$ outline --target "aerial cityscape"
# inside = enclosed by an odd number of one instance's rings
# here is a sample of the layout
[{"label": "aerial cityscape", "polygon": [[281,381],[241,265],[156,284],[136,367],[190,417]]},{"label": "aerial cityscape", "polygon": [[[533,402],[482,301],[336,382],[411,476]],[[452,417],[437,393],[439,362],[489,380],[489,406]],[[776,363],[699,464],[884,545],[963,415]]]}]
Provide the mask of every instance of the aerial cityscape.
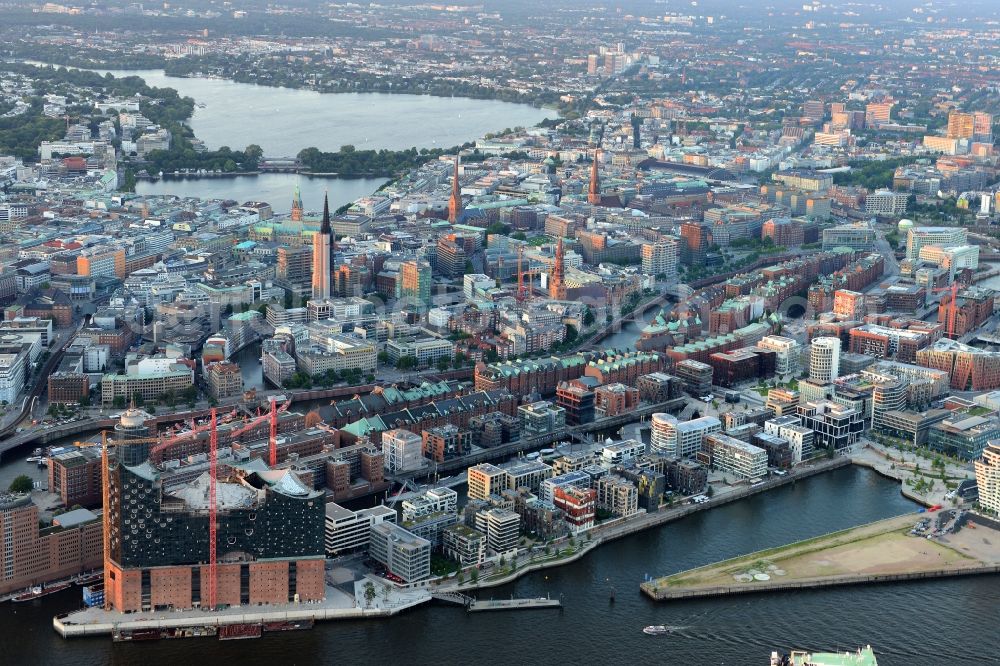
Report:
[{"label": "aerial cityscape", "polygon": [[342,2],[231,0],[44,2],[7,0],[0,11],[0,632],[10,664],[176,663],[187,658],[321,664],[607,662],[794,666],[1000,664],[995,625],[1000,577],[1000,3],[983,1],[713,0]]}]

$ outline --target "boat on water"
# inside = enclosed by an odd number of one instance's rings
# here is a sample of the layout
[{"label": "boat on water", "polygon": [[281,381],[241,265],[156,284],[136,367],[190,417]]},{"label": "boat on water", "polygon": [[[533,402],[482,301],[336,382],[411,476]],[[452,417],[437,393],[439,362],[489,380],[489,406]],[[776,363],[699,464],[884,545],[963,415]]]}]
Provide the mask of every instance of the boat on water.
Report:
[{"label": "boat on water", "polygon": [[803,651],[793,651],[787,656],[776,651],[772,652],[770,662],[771,666],[878,666],[872,646],[868,645],[853,652],[810,653]]},{"label": "boat on water", "polygon": [[115,629],[112,633],[112,642],[148,641],[152,640],[209,637],[217,636],[218,630],[213,626],[193,626],[191,627],[165,628]]},{"label": "boat on water", "polygon": [[647,626],[643,629],[643,633],[650,635],[660,635],[669,634],[673,633],[673,629],[664,625],[651,625]]},{"label": "boat on water", "polygon": [[89,575],[80,577],[76,580],[76,584],[80,586],[87,586],[102,582],[104,578],[104,572],[98,572]]},{"label": "boat on water", "polygon": [[46,586],[41,585],[35,586],[20,594],[15,595],[11,598],[12,602],[25,602],[34,600],[42,597],[51,594],[67,589],[71,586],[71,582],[64,582]]},{"label": "boat on water", "polygon": [[263,623],[263,632],[275,632],[292,631],[310,629],[314,626],[314,619],[305,619],[303,620],[277,621]]}]

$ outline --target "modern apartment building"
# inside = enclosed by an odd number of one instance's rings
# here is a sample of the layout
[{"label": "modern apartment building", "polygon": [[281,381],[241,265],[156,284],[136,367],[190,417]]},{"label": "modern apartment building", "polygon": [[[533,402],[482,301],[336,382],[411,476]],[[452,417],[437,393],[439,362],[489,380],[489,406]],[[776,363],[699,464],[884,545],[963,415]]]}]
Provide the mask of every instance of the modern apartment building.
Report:
[{"label": "modern apartment building", "polygon": [[638,512],[638,489],[635,484],[619,476],[608,475],[598,479],[596,483],[596,502],[597,509],[605,511],[616,517],[629,517]]},{"label": "modern apartment building", "polygon": [[882,216],[898,216],[904,214],[907,208],[909,192],[898,192],[888,189],[880,189],[868,194],[865,199],[865,212],[871,215]]},{"label": "modern apartment building", "polygon": [[468,483],[468,499],[488,500],[491,495],[498,495],[508,488],[508,478],[505,470],[495,465],[488,463],[482,463],[469,468],[467,473]]},{"label": "modern apartment building", "polygon": [[520,531],[520,516],[512,511],[500,508],[494,508],[476,515],[477,526],[486,536],[486,545],[490,551],[500,554],[516,549]]},{"label": "modern apartment building", "polygon": [[384,565],[389,572],[397,576],[407,583],[423,580],[430,575],[431,542],[415,535],[403,528],[391,522],[382,522],[371,527],[369,553],[372,558]]},{"label": "modern apartment building", "polygon": [[840,450],[854,446],[865,426],[864,414],[855,407],[842,405],[828,400],[809,401],[799,406],[798,415],[803,426],[814,431],[814,446]]},{"label": "modern apartment building", "polygon": [[664,280],[670,281],[676,278],[680,244],[677,239],[670,238],[668,239],[660,239],[654,242],[643,244],[641,249],[642,271],[645,275],[662,276]]},{"label": "modern apartment building", "polygon": [[442,530],[443,554],[448,558],[458,562],[464,567],[481,565],[485,560],[487,536],[479,531],[462,524],[454,524]]},{"label": "modern apartment building", "polygon": [[385,464],[385,469],[390,473],[404,472],[417,469],[424,465],[423,448],[423,441],[421,436],[404,429],[393,429],[382,433],[381,441]]},{"label": "modern apartment building", "polygon": [[811,344],[810,354],[809,377],[810,381],[822,384],[830,383],[839,376],[839,360],[841,348],[841,342],[839,338],[831,337],[820,337],[814,339]]},{"label": "modern apartment building", "polygon": [[396,511],[382,505],[356,511],[349,510],[335,503],[326,503],[325,534],[324,543],[327,556],[334,557],[356,551],[365,551],[369,548],[372,528],[384,522],[396,522]]},{"label": "modern apartment building", "polygon": [[906,258],[911,260],[919,258],[921,249],[926,246],[950,247],[955,246],[963,246],[968,244],[968,230],[963,227],[939,227],[921,226],[919,227],[912,227],[907,231]]},{"label": "modern apartment building", "polygon": [[979,504],[985,508],[996,513],[1000,513],[1000,443],[990,443],[984,449],[981,458],[974,463],[975,473],[979,494]]},{"label": "modern apartment building", "polygon": [[668,414],[657,413],[651,417],[651,446],[653,451],[673,458],[682,457],[690,457],[697,454],[701,450],[703,438],[709,434],[721,432],[722,428],[721,422],[717,417],[707,416],[679,423],[675,418]]},{"label": "modern apartment building", "polygon": [[539,401],[534,403],[518,406],[518,415],[521,425],[521,434],[525,439],[563,430],[566,425],[566,412],[564,408],[546,401]]},{"label": "modern apartment building", "polygon": [[744,480],[763,479],[767,473],[767,452],[763,449],[722,433],[715,433],[705,437],[703,448],[703,454],[707,454],[707,463],[717,470]]}]

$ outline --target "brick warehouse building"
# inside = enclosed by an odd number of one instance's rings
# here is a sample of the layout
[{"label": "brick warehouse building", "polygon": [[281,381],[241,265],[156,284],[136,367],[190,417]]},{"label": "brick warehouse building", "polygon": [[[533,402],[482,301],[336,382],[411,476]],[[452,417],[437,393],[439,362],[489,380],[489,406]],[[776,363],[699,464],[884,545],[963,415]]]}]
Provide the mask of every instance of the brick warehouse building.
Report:
[{"label": "brick warehouse building", "polygon": [[[209,478],[207,473],[190,482],[166,489],[172,471],[159,469],[149,461],[149,441],[128,438],[142,434],[144,425],[138,416],[133,424],[127,412],[122,419],[122,429],[109,457],[109,559],[105,572],[106,607],[123,613],[159,608],[189,608],[208,604],[210,591],[209,565],[208,492]],[[324,561],[325,493],[308,489],[291,470],[271,470],[258,459],[233,470],[217,483],[218,518],[216,600],[220,607],[322,600],[325,596]]]},{"label": "brick warehouse building", "polygon": [[402,428],[416,432],[450,424],[466,430],[473,418],[496,412],[512,417],[516,415],[520,397],[506,390],[477,391],[468,395],[433,402],[417,407],[367,416],[344,426],[339,432],[341,446],[350,446],[367,437],[373,445],[381,445],[382,433],[388,430]]},{"label": "brick warehouse building", "polygon": [[97,515],[81,509],[54,517],[52,527],[40,528],[38,508],[28,495],[0,494],[0,529],[6,538],[0,546],[0,595],[23,590],[31,586],[76,575],[99,568],[102,560],[102,525]]}]

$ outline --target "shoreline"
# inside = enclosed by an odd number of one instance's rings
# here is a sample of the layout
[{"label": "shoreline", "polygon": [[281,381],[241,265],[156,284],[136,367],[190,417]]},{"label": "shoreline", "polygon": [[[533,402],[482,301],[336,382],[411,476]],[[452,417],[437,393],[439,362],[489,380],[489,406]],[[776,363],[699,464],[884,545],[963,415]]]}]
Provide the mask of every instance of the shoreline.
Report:
[{"label": "shoreline", "polygon": [[[957,513],[910,513],[730,558],[643,582],[639,591],[656,602],[842,586],[902,582],[974,575],[994,575],[1000,573],[1000,550],[990,544],[998,533],[994,522],[981,520],[975,515],[963,519],[947,530],[935,531],[929,525],[947,526]],[[980,528],[987,533],[958,531],[967,521],[969,529]],[[980,540],[987,545],[986,549],[970,545]],[[927,521],[928,527],[920,528],[920,520]]]},{"label": "shoreline", "polygon": [[944,569],[929,571],[863,575],[845,575],[834,577],[826,577],[786,582],[770,582],[762,584],[713,588],[709,590],[650,591],[644,584],[639,589],[652,600],[660,602],[732,596],[737,595],[820,589],[828,587],[880,584],[971,576],[1000,574],[1000,565],[984,565],[976,568]]},{"label": "shoreline", "polygon": [[[455,576],[437,581],[427,581],[399,588],[400,593],[419,593],[418,597],[390,608],[372,607],[339,608],[309,607],[283,608],[220,615],[194,612],[195,617],[186,617],[130,619],[125,615],[118,621],[93,624],[77,624],[64,622],[65,616],[53,616],[53,629],[65,639],[109,634],[118,629],[155,628],[183,629],[198,626],[303,620],[326,621],[349,619],[389,618],[403,611],[432,601],[435,594],[454,592],[465,593],[493,588],[511,583],[528,574],[573,563],[579,560],[601,545],[644,531],[662,526],[693,514],[733,502],[824,473],[857,464],[879,473],[877,468],[856,462],[849,455],[815,462],[786,476],[773,479],[758,486],[743,486],[713,497],[703,504],[689,504],[666,508],[652,514],[639,514],[631,519],[618,519],[609,521],[589,532],[573,536],[575,544],[573,552],[561,557],[537,560],[518,561],[514,571],[484,579],[456,583]],[[1000,573],[1000,566],[967,568],[959,573],[949,571],[859,576],[830,582],[825,585],[838,585],[915,580],[954,575],[980,575]],[[798,581],[778,584],[785,589],[799,589],[825,586]],[[558,552],[570,539],[566,539],[553,545]],[[713,594],[717,597],[736,592]],[[759,589],[751,589],[746,592],[763,591]]]},{"label": "shoreline", "polygon": [[176,181],[246,177],[255,177],[274,174],[287,174],[298,175],[310,178],[347,180],[386,179],[392,180],[395,176],[364,174],[347,174],[335,172],[314,172],[291,169],[279,169],[277,170],[259,170],[216,173],[212,172],[200,173],[164,172],[162,176],[158,175],[135,176],[136,180],[142,182]]},{"label": "shoreline", "polygon": [[852,462],[849,457],[841,456],[833,459],[820,461],[782,477],[776,478],[755,487],[749,486],[738,488],[724,494],[715,496],[701,504],[689,504],[676,507],[664,508],[654,514],[638,514],[634,518],[610,521],[583,534],[573,537],[579,545],[576,550],[562,558],[538,561],[529,560],[518,566],[516,570],[500,577],[494,577],[455,584],[440,584],[434,587],[434,591],[458,591],[462,592],[495,587],[516,581],[520,577],[536,571],[557,567],[577,561],[600,545],[640,532],[665,525],[693,514],[736,501],[830,471],[850,466]]}]

